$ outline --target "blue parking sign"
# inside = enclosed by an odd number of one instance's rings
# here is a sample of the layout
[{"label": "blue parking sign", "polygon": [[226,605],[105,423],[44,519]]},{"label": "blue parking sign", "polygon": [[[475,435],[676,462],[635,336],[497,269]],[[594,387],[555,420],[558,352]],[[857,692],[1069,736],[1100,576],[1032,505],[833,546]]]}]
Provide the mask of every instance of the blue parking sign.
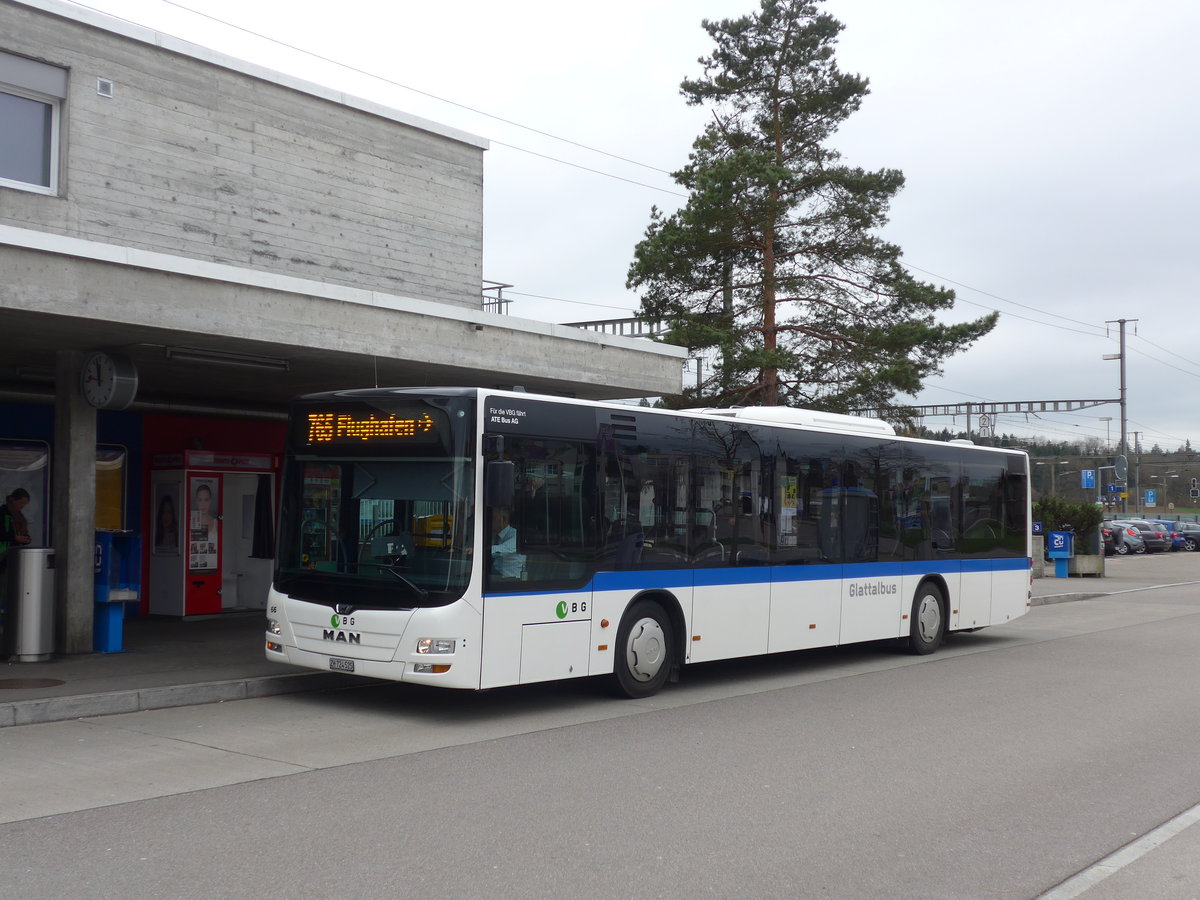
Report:
[{"label": "blue parking sign", "polygon": [[1096,486],[1096,471],[1091,469],[1084,469],[1080,471],[1081,477],[1081,488],[1086,489],[1094,489]]}]

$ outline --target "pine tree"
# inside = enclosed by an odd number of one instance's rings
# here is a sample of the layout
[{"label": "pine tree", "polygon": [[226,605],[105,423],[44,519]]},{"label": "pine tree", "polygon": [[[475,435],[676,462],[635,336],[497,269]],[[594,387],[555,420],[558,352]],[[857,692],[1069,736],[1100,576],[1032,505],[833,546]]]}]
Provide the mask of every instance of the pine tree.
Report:
[{"label": "pine tree", "polygon": [[655,209],[628,273],[628,287],[641,291],[641,317],[668,326],[663,339],[716,358],[712,376],[677,401],[722,406],[745,404],[808,406],[836,411],[894,405],[896,394],[914,395],[947,357],[963,350],[995,327],[996,314],[949,326],[936,321],[935,314],[953,307],[954,292],[915,280],[901,263],[901,250],[874,234],[886,223],[890,201],[904,184],[902,172],[890,168],[872,172],[846,165],[827,142],[868,93],[868,80],[838,70],[833,51],[842,24],[818,10],[820,0],[762,0],[760,12],[738,19],[702,23],[716,44],[700,78],[684,80],[680,89],[689,104],[711,107],[712,120],[695,142],[688,164],[672,177],[689,191],[686,206],[670,216]]}]

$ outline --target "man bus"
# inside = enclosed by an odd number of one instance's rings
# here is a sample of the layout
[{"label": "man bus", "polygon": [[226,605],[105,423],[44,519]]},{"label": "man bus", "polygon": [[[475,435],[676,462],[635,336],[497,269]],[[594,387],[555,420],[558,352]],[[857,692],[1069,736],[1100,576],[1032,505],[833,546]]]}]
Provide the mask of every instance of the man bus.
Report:
[{"label": "man bus", "polygon": [[1025,452],[906,438],[882,421],[785,408],[670,411],[474,388],[346,390],[297,398],[291,409],[278,552],[268,607],[267,658],[301,666],[453,688],[479,689],[585,676],[607,676],[624,696],[647,697],[691,663],[886,639],[902,640],[915,654],[935,651],[948,631],[969,631],[1014,620],[1030,606],[1031,572],[1029,466]]}]

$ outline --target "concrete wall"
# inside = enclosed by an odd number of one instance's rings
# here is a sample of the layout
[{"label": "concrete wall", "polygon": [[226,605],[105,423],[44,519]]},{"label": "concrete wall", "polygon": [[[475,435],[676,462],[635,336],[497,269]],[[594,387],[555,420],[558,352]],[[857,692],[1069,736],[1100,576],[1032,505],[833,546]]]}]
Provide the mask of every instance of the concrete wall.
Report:
[{"label": "concrete wall", "polygon": [[[0,49],[69,68],[69,95],[65,108],[59,197],[0,188],[0,222],[86,239],[477,308],[482,271],[482,141],[399,122],[381,107],[377,114],[18,3],[1,2]],[[114,82],[112,99],[96,94],[97,77]]]},{"label": "concrete wall", "polygon": [[[279,401],[304,392],[371,386],[376,372],[386,385],[456,384],[490,386],[523,385],[526,389],[598,399],[678,392],[685,349],[479,311],[458,310],[427,301],[379,296],[345,287],[316,294],[324,285],[269,286],[191,275],[14,248],[0,243],[0,270],[11,277],[0,280],[0,334],[7,311],[26,348],[56,337],[56,322],[84,322],[95,346],[119,346],[138,363],[142,394],[181,398],[200,393],[230,401],[262,399],[265,391],[280,389]],[[243,370],[210,367],[198,382],[146,342],[195,342],[195,334],[213,338],[252,337],[256,344],[247,351],[279,354],[294,360],[290,372],[249,378]]]}]

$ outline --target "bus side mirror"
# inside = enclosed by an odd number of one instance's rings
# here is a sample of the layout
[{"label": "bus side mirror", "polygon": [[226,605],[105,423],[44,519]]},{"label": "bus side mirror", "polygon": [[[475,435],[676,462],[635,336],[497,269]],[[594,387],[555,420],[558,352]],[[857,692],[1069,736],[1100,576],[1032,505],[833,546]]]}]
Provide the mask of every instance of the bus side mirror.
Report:
[{"label": "bus side mirror", "polygon": [[485,472],[485,504],[490,507],[507,507],[511,506],[515,491],[515,466],[512,461],[494,460],[487,462]]}]

